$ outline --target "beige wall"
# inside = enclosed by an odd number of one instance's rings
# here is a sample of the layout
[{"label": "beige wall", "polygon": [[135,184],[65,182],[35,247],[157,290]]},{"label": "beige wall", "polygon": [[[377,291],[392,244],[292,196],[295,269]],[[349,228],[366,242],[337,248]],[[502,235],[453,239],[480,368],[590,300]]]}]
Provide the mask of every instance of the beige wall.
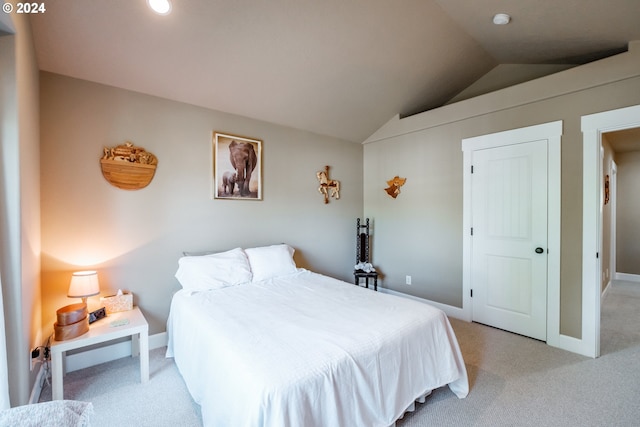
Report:
[{"label": "beige wall", "polygon": [[640,196],[638,192],[638,186],[640,182],[640,151],[616,153],[616,162],[618,166],[617,194],[616,255],[617,272],[631,274],[640,275]]},{"label": "beige wall", "polygon": [[[71,273],[81,268],[98,269],[103,295],[121,288],[131,290],[150,323],[150,334],[164,332],[172,293],[180,288],[174,276],[182,251],[221,250],[285,242],[298,249],[295,257],[298,265],[351,281],[355,248],[355,219],[362,214],[362,145],[154,97],[48,73],[41,73],[41,113],[42,268],[43,322],[45,331],[50,330],[57,308],[71,303],[66,294]],[[263,140],[263,201],[214,200],[210,199],[211,149],[212,129]],[[159,162],[154,179],[148,187],[137,191],[120,190],[110,185],[102,176],[99,162],[104,146],[114,146],[128,140],[155,154]],[[324,205],[315,174],[329,164],[331,178],[341,181],[341,198]]]},{"label": "beige wall", "polygon": [[[562,154],[561,293],[560,334],[581,338],[582,176],[582,134],[580,128],[581,115],[640,104],[640,53],[637,48],[633,51],[488,94],[403,119],[394,118],[366,141],[364,152],[364,211],[374,222],[373,261],[384,276],[383,285],[388,288],[458,307],[462,306],[462,162],[461,139],[470,137],[559,120],[563,120]],[[392,199],[382,190],[395,174],[408,179],[397,199]],[[406,275],[412,275],[413,285],[404,284]]]},{"label": "beige wall", "polygon": [[30,373],[28,358],[31,348],[41,344],[40,241],[39,142],[39,106],[38,71],[29,22],[26,16],[12,15],[16,35],[0,36],[0,119],[2,123],[0,157],[0,197],[2,209],[0,213],[0,235],[2,243],[0,267],[5,317],[9,372],[10,398],[12,406],[27,404],[36,373]]}]

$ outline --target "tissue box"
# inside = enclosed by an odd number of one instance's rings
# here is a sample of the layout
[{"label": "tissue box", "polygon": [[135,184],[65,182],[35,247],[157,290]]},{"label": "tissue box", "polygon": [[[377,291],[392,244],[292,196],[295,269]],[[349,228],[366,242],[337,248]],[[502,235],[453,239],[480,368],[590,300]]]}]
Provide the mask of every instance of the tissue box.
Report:
[{"label": "tissue box", "polygon": [[124,291],[122,295],[113,295],[99,298],[101,302],[107,310],[107,314],[117,312],[132,310],[133,306],[133,297],[132,293]]}]

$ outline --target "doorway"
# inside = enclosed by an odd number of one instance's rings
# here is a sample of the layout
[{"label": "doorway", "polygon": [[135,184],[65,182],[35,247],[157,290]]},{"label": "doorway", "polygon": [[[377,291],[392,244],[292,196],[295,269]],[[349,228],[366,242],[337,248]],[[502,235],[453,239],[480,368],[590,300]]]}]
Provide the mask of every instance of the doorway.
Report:
[{"label": "doorway", "polygon": [[[602,276],[610,281],[617,279],[633,281],[640,281],[640,269],[637,263],[638,255],[638,248],[637,243],[640,239],[640,217],[636,214],[640,208],[640,196],[637,192],[637,184],[640,177],[640,127],[602,133],[602,143],[605,153],[605,160],[603,164],[604,185],[603,228],[603,267]],[[617,237],[620,253],[616,253],[616,229],[619,225],[621,234]],[[617,201],[622,202],[619,209]],[[619,191],[619,182],[621,186]]]},{"label": "doorway", "polygon": [[[558,346],[560,289],[560,142],[562,131],[562,121],[544,124],[465,139],[461,142],[464,154],[463,251],[463,310],[468,321],[477,321],[538,339],[546,340],[548,344]],[[526,233],[485,233],[477,228],[492,222],[500,227],[527,218],[531,220],[534,216],[538,219],[543,218],[543,223],[536,225],[538,231],[531,233],[531,222],[523,226]],[[509,186],[499,187],[504,180],[526,182],[537,196],[521,205],[522,200],[510,199],[523,191]],[[484,213],[479,213],[486,204],[487,192],[497,188],[501,188],[500,202]],[[491,178],[486,177],[475,180],[473,168],[480,164],[492,169]],[[515,248],[504,250],[503,244],[518,246],[519,255],[505,256]],[[542,213],[534,213],[526,203],[541,205]],[[498,163],[513,171],[495,174]],[[520,174],[526,167],[513,166],[518,163],[529,166],[531,174]],[[526,159],[533,151],[539,159],[535,162]],[[519,282],[518,289],[509,288],[508,282]],[[502,247],[499,254],[494,245],[498,240]],[[509,219],[501,215],[509,210]],[[522,218],[514,219],[514,212]],[[535,324],[531,329],[526,323]]]},{"label": "doorway", "polygon": [[581,127],[583,134],[583,238],[582,261],[582,338],[577,352],[592,357],[598,357],[600,352],[601,283],[603,267],[601,258],[603,237],[602,222],[602,196],[604,185],[601,156],[602,135],[606,133],[640,127],[640,105],[583,116],[581,122]]}]

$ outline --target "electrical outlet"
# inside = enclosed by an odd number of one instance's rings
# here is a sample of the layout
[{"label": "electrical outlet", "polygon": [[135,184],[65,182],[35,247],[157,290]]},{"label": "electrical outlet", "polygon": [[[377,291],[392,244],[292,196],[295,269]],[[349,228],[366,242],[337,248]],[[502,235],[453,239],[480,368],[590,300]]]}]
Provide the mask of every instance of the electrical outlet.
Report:
[{"label": "electrical outlet", "polygon": [[406,285],[411,285],[412,283],[412,279],[410,275],[407,275],[406,278]]}]

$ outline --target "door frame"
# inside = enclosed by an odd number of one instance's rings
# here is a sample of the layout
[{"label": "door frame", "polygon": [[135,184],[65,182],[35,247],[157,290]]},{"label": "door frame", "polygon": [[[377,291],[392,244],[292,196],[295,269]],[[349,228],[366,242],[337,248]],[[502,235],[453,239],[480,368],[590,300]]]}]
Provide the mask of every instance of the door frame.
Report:
[{"label": "door frame", "polygon": [[602,233],[602,226],[601,197],[603,186],[603,182],[601,170],[600,151],[602,144],[602,133],[640,127],[640,105],[628,107],[587,115],[581,117],[581,128],[583,135],[583,235],[582,258],[582,338],[579,353],[598,358],[600,351],[601,278],[602,267],[599,255],[601,251]]},{"label": "door frame", "polygon": [[566,344],[560,333],[560,264],[561,200],[561,139],[563,128],[563,121],[555,121],[547,123],[463,139],[462,143],[463,157],[463,306],[462,310],[465,320],[472,321],[472,299],[470,294],[472,287],[472,241],[471,230],[472,224],[471,183],[473,152],[482,149],[492,148],[545,139],[547,140],[548,214],[548,225],[547,308],[547,344],[563,349]]}]

